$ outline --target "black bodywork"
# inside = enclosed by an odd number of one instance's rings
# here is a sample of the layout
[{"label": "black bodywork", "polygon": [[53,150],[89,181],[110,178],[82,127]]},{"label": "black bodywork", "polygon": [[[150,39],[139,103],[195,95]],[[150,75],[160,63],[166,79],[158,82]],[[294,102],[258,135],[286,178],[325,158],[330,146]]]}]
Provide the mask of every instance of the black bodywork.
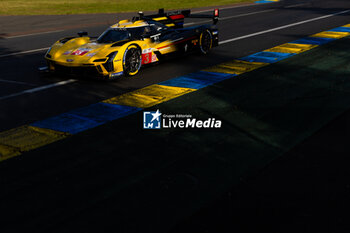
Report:
[{"label": "black bodywork", "polygon": [[[219,17],[219,10],[215,9],[212,15],[192,14],[190,10],[166,12],[160,8],[157,14],[149,15],[145,16],[142,12],[139,12],[139,17],[134,17],[133,20],[144,20],[148,22],[150,26],[149,31],[145,34],[140,36],[146,38],[152,38],[156,42],[161,42],[169,40],[173,42],[177,47],[178,52],[185,52],[196,49],[196,50],[200,49],[200,43],[201,35],[206,31],[210,33],[211,44],[210,48],[217,46],[219,41],[218,34],[218,29],[216,25],[218,21]],[[184,28],[184,18],[209,18],[213,20],[213,24],[208,24],[189,27]]]}]

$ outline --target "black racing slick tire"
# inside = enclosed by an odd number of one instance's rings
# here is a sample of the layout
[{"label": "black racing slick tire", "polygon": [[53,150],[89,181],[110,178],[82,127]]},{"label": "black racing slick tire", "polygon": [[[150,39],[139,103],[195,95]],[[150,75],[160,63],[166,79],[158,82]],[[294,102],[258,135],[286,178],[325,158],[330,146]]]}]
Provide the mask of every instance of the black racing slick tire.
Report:
[{"label": "black racing slick tire", "polygon": [[206,30],[202,32],[199,39],[199,48],[201,53],[204,54],[208,54],[208,53],[212,47],[213,41],[211,32],[208,30]]},{"label": "black racing slick tire", "polygon": [[123,71],[125,76],[132,76],[136,75],[139,71],[141,67],[142,58],[141,49],[136,45],[130,45],[125,51],[123,59]]}]

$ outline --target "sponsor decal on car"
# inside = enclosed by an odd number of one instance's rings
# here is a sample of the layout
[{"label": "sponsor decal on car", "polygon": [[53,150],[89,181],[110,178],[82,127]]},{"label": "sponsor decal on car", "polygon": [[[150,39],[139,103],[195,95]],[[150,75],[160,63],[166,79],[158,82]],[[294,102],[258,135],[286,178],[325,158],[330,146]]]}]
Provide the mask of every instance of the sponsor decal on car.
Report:
[{"label": "sponsor decal on car", "polygon": [[72,50],[69,50],[65,52],[64,51],[63,55],[68,55],[72,53]]},{"label": "sponsor decal on car", "polygon": [[157,56],[154,54],[152,54],[152,48],[147,48],[149,49],[143,49],[142,52],[142,64],[147,64],[152,63],[157,61]]},{"label": "sponsor decal on car", "polygon": [[95,53],[90,53],[85,56],[92,57],[96,55],[96,53]]},{"label": "sponsor decal on car", "polygon": [[93,49],[87,48],[80,48],[71,53],[71,55],[75,55],[82,56],[91,51]]}]

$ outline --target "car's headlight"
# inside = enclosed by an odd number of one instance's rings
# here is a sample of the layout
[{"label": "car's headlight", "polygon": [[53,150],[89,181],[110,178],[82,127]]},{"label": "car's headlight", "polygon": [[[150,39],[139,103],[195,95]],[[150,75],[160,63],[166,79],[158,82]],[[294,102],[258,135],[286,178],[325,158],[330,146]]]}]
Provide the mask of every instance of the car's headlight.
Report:
[{"label": "car's headlight", "polygon": [[51,46],[47,51],[45,55],[47,57],[51,57],[49,54],[52,48]]},{"label": "car's headlight", "polygon": [[96,59],[92,62],[105,62],[107,58],[103,58],[101,59]]}]

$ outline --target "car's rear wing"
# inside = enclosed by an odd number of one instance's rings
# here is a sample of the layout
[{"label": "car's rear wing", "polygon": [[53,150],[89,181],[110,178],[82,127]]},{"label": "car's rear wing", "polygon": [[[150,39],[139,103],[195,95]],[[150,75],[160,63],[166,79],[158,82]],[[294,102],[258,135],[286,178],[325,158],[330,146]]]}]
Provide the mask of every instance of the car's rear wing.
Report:
[{"label": "car's rear wing", "polygon": [[200,14],[191,14],[191,10],[183,10],[177,11],[165,12],[164,9],[159,9],[158,13],[157,14],[149,15],[144,15],[143,12],[139,12],[139,18],[137,19],[142,19],[156,21],[165,25],[169,27],[176,28],[183,28],[185,18],[210,18],[213,20],[213,24],[217,23],[219,19],[219,9],[215,9],[212,15]]}]

